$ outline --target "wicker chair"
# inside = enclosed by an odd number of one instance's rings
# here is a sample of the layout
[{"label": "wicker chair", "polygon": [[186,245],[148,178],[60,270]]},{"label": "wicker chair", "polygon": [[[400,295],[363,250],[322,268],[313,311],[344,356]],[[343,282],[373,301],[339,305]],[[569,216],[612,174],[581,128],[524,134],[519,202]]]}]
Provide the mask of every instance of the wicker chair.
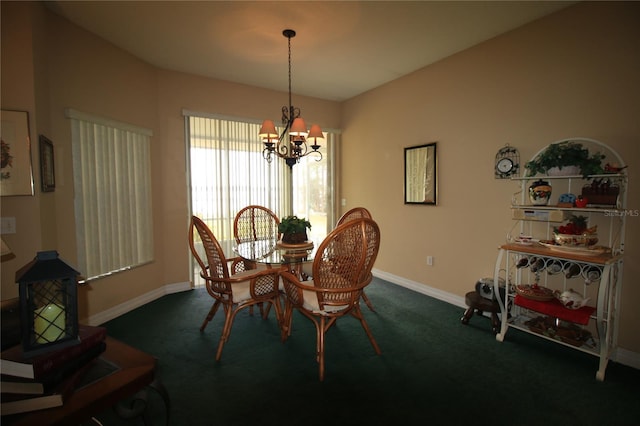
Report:
[{"label": "wicker chair", "polygon": [[[260,240],[271,239],[277,240],[281,237],[278,228],[280,221],[273,211],[265,207],[256,205],[249,205],[238,212],[234,219],[234,238],[238,244],[245,242]],[[245,269],[254,269],[258,268],[256,262],[245,261]]]},{"label": "wicker chair", "polygon": [[315,325],[317,336],[316,358],[319,364],[319,375],[321,382],[324,378],[325,334],[340,317],[350,314],[359,320],[377,355],[381,353],[377,344],[361,311],[359,301],[363,290],[371,281],[371,271],[379,250],[380,242],[380,229],[373,219],[361,219],[350,221],[335,228],[319,246],[313,262],[313,281],[300,281],[297,276],[289,272],[282,272],[281,276],[286,295],[282,332],[283,342],[291,335],[293,310],[296,309],[312,321]]},{"label": "wicker chair", "polygon": [[[268,303],[274,307],[278,324],[282,325],[282,312],[279,295],[279,280],[278,269],[251,270],[245,272],[241,258],[226,259],[221,246],[210,229],[200,218],[193,216],[191,220],[189,231],[189,240],[190,248],[201,269],[200,275],[204,278],[207,291],[215,301],[200,328],[202,332],[214,316],[220,306],[224,308],[225,320],[216,355],[216,361],[220,360],[224,345],[229,338],[233,322],[236,315],[241,309],[257,304]],[[204,254],[198,248],[195,232],[199,235]],[[262,317],[266,319],[268,311]]]},{"label": "wicker chair", "polygon": [[278,228],[280,221],[273,211],[265,207],[256,205],[250,205],[240,210],[236,215],[234,221],[234,236],[237,243],[267,239],[279,239],[280,235]]},{"label": "wicker chair", "polygon": [[372,216],[368,209],[361,207],[355,207],[344,213],[338,220],[336,226],[338,226],[348,221],[356,219],[365,218],[372,218]]},{"label": "wicker chair", "polygon": [[[337,222],[336,226],[338,226],[349,221],[364,218],[372,218],[372,216],[368,209],[361,207],[355,207],[346,212],[341,216]],[[376,312],[370,300],[367,296],[363,290],[362,295],[362,299],[371,311]],[[372,274],[370,278],[372,280]]]}]

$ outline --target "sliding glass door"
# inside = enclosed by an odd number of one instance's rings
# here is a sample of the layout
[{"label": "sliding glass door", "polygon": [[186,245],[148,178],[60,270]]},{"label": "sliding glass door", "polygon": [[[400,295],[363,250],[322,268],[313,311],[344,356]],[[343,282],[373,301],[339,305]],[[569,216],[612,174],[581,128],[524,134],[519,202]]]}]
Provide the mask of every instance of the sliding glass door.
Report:
[{"label": "sliding glass door", "polygon": [[[322,145],[322,160],[317,162],[315,154],[305,157],[290,169],[281,158],[275,158],[269,163],[262,156],[263,145],[258,138],[260,124],[255,122],[185,112],[189,188],[190,192],[190,212],[205,221],[221,243],[231,246],[233,238],[233,220],[238,211],[248,205],[261,205],[273,210],[280,218],[292,214],[307,218],[312,222],[311,238],[319,242],[335,224],[334,196],[334,147],[339,135],[332,132],[326,133],[326,138]],[[192,260],[193,281],[195,285],[203,285],[196,269],[197,265]]]}]

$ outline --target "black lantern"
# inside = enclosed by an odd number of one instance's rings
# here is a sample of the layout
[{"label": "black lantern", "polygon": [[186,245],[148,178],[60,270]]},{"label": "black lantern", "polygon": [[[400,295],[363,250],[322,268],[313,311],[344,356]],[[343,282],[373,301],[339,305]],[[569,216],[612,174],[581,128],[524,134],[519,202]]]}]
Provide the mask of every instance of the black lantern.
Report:
[{"label": "black lantern", "polygon": [[23,351],[26,358],[79,343],[78,330],[77,281],[79,273],[60,259],[56,251],[37,252],[36,258],[16,272],[16,281],[19,285],[20,315],[21,319]]}]

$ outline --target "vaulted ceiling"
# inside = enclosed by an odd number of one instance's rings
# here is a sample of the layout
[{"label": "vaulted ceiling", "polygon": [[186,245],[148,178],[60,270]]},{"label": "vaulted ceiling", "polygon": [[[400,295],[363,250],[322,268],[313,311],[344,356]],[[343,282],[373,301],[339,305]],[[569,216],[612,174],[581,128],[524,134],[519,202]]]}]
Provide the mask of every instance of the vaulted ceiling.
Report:
[{"label": "vaulted ceiling", "polygon": [[284,29],[293,29],[298,33],[292,40],[292,93],[330,100],[342,101],[362,93],[575,3],[571,1],[280,1],[47,1],[47,8],[156,67],[287,92],[288,88],[287,39],[281,34]]}]

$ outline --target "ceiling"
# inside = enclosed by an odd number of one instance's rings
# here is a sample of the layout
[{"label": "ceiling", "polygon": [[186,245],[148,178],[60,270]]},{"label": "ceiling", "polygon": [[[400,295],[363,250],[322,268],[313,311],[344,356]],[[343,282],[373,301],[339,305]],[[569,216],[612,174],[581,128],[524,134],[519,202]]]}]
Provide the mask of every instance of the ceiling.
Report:
[{"label": "ceiling", "polygon": [[285,28],[295,29],[297,36],[291,39],[292,59],[292,93],[337,101],[345,100],[419,69],[444,58],[570,5],[576,1],[441,1],[278,1],[47,1],[47,7],[78,25],[157,67],[275,90],[288,91],[287,39],[281,34]]}]

